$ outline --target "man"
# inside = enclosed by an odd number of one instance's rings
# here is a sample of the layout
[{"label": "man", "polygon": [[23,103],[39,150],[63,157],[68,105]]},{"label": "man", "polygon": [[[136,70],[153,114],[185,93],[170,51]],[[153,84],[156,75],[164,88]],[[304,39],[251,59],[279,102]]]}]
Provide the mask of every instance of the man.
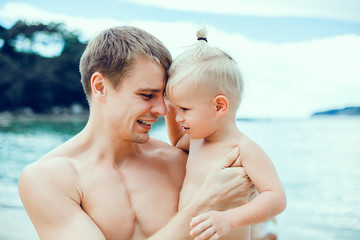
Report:
[{"label": "man", "polygon": [[249,182],[241,168],[226,168],[238,157],[238,149],[234,150],[213,168],[199,192],[183,210],[177,213],[178,199],[184,177],[187,154],[165,143],[149,137],[149,132],[153,123],[157,120],[158,116],[166,114],[163,94],[166,82],[166,72],[171,62],[170,54],[163,44],[149,33],[134,27],[117,27],[103,31],[89,43],[80,61],[81,80],[89,102],[90,112],[88,123],[81,132],[37,161],[26,168],[19,179],[19,193],[25,208],[41,239],[143,239],[151,237],[151,239],[189,239],[188,227],[191,217],[210,209],[220,209],[225,202],[232,202],[236,205],[247,200]]}]

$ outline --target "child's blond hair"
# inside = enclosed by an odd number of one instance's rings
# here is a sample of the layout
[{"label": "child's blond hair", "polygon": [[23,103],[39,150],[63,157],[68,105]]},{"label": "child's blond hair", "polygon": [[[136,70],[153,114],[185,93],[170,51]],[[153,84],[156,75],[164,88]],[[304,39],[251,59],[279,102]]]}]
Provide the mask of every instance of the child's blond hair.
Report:
[{"label": "child's blond hair", "polygon": [[169,78],[166,89],[166,94],[171,98],[171,94],[177,84],[185,81],[189,81],[193,84],[194,88],[201,89],[201,91],[206,91],[214,97],[220,94],[225,95],[229,100],[230,104],[230,108],[236,111],[242,99],[243,83],[239,69],[235,60],[223,51],[216,47],[209,46],[207,43],[207,30],[204,28],[198,30],[196,34],[198,41],[197,43],[181,54],[174,60],[169,69]]}]

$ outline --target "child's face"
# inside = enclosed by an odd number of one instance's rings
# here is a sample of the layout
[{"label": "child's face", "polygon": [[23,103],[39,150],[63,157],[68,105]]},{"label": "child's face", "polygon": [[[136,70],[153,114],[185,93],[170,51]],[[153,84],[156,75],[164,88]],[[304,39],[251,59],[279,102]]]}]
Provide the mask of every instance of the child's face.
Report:
[{"label": "child's face", "polygon": [[193,139],[199,139],[208,137],[216,131],[216,108],[212,102],[212,97],[206,92],[196,89],[188,83],[180,83],[173,89],[170,101],[176,110],[176,121],[179,122],[185,133],[189,135]]}]

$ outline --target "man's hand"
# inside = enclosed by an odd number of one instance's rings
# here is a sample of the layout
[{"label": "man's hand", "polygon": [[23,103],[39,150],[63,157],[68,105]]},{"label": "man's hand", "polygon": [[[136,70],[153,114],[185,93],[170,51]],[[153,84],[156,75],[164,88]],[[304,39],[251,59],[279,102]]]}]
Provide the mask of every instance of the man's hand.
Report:
[{"label": "man's hand", "polygon": [[251,183],[243,167],[229,167],[235,162],[238,157],[240,152],[237,146],[229,152],[225,157],[214,164],[205,178],[204,182],[193,200],[198,203],[199,211],[202,212],[213,210],[223,211],[227,209],[245,204],[248,200],[248,197],[251,193]]},{"label": "man's hand", "polygon": [[216,210],[221,211],[228,208],[239,206],[247,202],[248,196],[251,192],[251,183],[245,171],[242,167],[229,167],[238,157],[240,152],[238,146],[231,151],[222,159],[212,166],[210,171],[206,177],[202,186],[194,197],[168,224],[149,239],[156,240],[168,239],[181,240],[188,240],[193,239],[190,235],[188,229],[190,230],[189,225],[192,218],[202,213],[212,210]]}]

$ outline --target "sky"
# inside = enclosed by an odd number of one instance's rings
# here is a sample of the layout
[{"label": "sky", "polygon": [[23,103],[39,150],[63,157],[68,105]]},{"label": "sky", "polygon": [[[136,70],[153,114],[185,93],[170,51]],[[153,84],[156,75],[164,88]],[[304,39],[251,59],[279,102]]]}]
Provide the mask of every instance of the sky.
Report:
[{"label": "sky", "polygon": [[195,30],[203,26],[207,27],[209,44],[220,48],[228,53],[237,61],[245,83],[244,98],[237,115],[243,118],[307,118],[314,112],[350,106],[360,106],[360,1],[356,0],[270,0],[264,1],[224,0],[220,1],[190,0],[175,1],[167,0],[106,0],[98,1],[92,0],[64,1],[24,0],[12,1],[4,0],[0,4],[0,25],[9,28],[18,20],[47,23],[54,22],[63,22],[68,30],[79,32],[82,41],[87,41],[104,29],[118,25],[130,25],[142,28],[156,36],[168,47],[174,58],[188,46],[196,42]]}]

